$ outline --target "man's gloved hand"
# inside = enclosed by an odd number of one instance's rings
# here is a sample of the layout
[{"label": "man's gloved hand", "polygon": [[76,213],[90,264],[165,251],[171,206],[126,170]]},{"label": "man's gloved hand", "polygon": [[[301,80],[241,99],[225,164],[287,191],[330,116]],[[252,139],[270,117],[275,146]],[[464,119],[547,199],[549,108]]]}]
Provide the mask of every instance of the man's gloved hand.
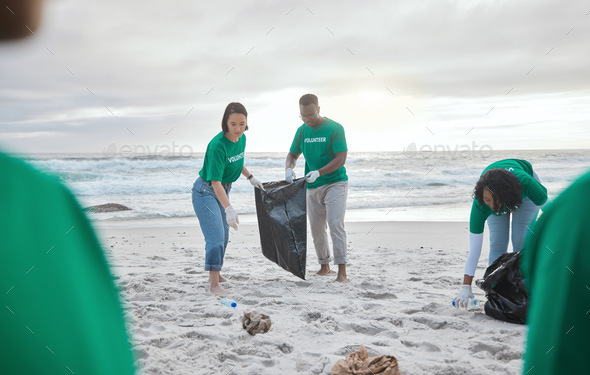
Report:
[{"label": "man's gloved hand", "polygon": [[226,208],[225,208],[227,224],[235,230],[238,230],[239,219],[237,214],[233,207],[231,205]]},{"label": "man's gloved hand", "polygon": [[466,309],[468,304],[468,300],[471,298],[472,300],[474,297],[471,286],[469,285],[463,285],[460,291],[456,297],[453,301],[456,308],[459,309]]},{"label": "man's gloved hand", "polygon": [[258,189],[265,191],[264,187],[263,186],[262,182],[253,177],[248,181],[256,188],[260,188]]},{"label": "man's gloved hand", "polygon": [[292,168],[287,168],[285,171],[285,178],[286,182],[291,183],[293,183],[293,181],[296,177],[295,173]]},{"label": "man's gloved hand", "polygon": [[316,181],[316,180],[320,175],[319,171],[315,170],[316,171],[312,171],[307,174],[306,177],[308,183],[312,183]]}]

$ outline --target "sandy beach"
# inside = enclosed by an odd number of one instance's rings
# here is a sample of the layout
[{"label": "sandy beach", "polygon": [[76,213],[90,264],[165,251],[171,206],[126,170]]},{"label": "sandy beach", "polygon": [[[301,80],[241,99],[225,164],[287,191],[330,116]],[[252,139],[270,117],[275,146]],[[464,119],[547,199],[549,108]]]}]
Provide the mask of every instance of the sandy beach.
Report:
[{"label": "sandy beach", "polygon": [[[348,268],[349,284],[334,283],[335,275],[317,276],[317,258],[308,232],[307,280],[301,280],[268,261],[261,253],[258,227],[253,223],[244,224],[231,234],[222,275],[230,280],[223,285],[238,306],[234,309],[221,305],[220,299],[207,291],[208,273],[204,271],[204,241],[196,218],[110,222],[98,223],[97,229],[122,292],[139,367],[144,374],[329,374],[335,363],[364,344],[370,355],[394,355],[403,374],[517,374],[521,372],[525,327],[492,319],[481,312],[456,311],[450,304],[459,289],[468,247],[467,222],[347,222],[349,263]],[[242,328],[241,319],[245,310],[254,310],[271,316],[272,328],[268,333],[251,336]],[[481,278],[487,264],[487,237],[475,278]],[[475,297],[485,301],[484,293],[474,286]]]}]

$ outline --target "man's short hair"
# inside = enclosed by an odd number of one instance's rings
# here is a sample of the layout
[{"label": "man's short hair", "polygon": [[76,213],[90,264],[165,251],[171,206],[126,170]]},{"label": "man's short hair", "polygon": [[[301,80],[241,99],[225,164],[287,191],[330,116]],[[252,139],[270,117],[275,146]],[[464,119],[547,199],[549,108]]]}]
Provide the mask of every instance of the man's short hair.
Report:
[{"label": "man's short hair", "polygon": [[315,104],[317,107],[319,104],[318,98],[316,95],[312,94],[306,94],[302,96],[299,101],[299,105],[304,106],[310,105],[311,104]]}]

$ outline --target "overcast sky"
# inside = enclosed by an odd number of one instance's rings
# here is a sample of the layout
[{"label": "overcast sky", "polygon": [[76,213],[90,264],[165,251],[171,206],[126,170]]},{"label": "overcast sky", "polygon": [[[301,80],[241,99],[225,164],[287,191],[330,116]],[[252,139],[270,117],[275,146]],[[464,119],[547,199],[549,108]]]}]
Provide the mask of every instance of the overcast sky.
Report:
[{"label": "overcast sky", "polygon": [[46,0],[43,24],[33,37],[18,43],[4,43],[0,48],[0,147],[19,152],[100,152],[128,147],[151,147],[204,151],[209,140],[220,131],[223,109],[231,101],[241,101],[249,111],[248,152],[287,151],[299,124],[298,98],[309,91],[319,96],[322,114],[344,125],[350,151],[400,151],[409,147],[490,147],[494,149],[542,149],[587,148],[590,144],[590,7],[589,1],[532,0],[528,1],[357,1],[194,1]]}]

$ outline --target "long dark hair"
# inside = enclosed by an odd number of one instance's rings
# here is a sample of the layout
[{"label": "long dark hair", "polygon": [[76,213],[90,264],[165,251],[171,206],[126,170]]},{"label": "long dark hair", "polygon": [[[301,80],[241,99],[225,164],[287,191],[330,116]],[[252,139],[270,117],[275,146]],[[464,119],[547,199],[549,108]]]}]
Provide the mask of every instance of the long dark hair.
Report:
[{"label": "long dark hair", "polygon": [[517,177],[505,169],[495,168],[487,171],[477,182],[473,193],[474,198],[483,206],[486,206],[483,198],[484,188],[492,193],[494,204],[496,214],[504,213],[503,211],[507,210],[511,212],[522,204],[522,186]]},{"label": "long dark hair", "polygon": [[[247,119],[248,114],[246,109],[245,106],[238,102],[232,102],[228,104],[226,108],[223,116],[221,126],[222,124],[222,130],[224,134],[229,132],[229,129],[227,124],[229,116],[233,113],[239,113],[245,115]],[[245,130],[248,130],[248,126],[247,124]]]}]

